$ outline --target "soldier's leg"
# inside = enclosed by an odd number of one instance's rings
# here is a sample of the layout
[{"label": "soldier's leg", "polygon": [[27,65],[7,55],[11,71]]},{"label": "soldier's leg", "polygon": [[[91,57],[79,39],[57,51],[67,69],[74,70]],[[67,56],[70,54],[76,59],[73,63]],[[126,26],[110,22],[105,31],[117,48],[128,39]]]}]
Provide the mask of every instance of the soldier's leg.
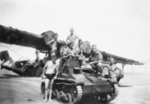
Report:
[{"label": "soldier's leg", "polygon": [[45,80],[45,97],[44,102],[47,102],[48,100],[48,94],[49,88],[48,90],[49,86],[49,79],[47,77]]},{"label": "soldier's leg", "polygon": [[103,68],[101,63],[99,63],[96,65],[96,69],[98,70],[96,70],[98,74],[102,75],[102,72]]},{"label": "soldier's leg", "polygon": [[96,69],[97,73],[102,73],[102,67],[98,65],[96,66],[97,70]]},{"label": "soldier's leg", "polygon": [[52,101],[52,93],[53,85],[55,74],[51,74],[50,78],[49,81],[50,79],[49,86],[49,101]]},{"label": "soldier's leg", "polygon": [[45,79],[43,78],[42,77],[41,86],[41,94],[44,95],[43,99],[44,97],[45,99]]},{"label": "soldier's leg", "polygon": [[49,93],[49,101],[52,101],[52,89],[54,80],[52,79],[50,80]]}]

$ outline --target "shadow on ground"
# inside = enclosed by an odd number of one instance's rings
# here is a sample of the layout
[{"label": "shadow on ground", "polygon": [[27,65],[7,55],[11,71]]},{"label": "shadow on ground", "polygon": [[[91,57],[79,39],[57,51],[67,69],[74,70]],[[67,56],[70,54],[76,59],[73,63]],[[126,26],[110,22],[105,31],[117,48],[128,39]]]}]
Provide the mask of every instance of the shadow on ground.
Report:
[{"label": "shadow on ground", "polygon": [[0,78],[17,78],[22,76],[17,75],[7,74],[2,75],[4,76],[0,76]]},{"label": "shadow on ground", "polygon": [[131,87],[133,86],[129,85],[118,84],[119,87]]}]

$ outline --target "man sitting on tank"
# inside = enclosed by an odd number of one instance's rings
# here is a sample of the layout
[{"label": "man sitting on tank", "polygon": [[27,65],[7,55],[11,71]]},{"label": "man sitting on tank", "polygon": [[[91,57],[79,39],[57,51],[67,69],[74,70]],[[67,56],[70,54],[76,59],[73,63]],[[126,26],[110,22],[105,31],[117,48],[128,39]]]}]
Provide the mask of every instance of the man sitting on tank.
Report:
[{"label": "man sitting on tank", "polygon": [[80,60],[81,65],[82,69],[92,69],[91,65],[89,63],[91,50],[91,46],[89,42],[88,41],[84,41],[84,43],[81,39],[79,42],[79,51],[77,51],[79,60]]},{"label": "man sitting on tank", "polygon": [[110,72],[110,77],[116,79],[114,78],[118,78],[116,80],[119,82],[122,77],[123,79],[123,73],[122,69],[119,68],[116,64],[115,59],[113,59],[112,57],[108,60],[110,60],[109,68]]},{"label": "man sitting on tank", "polygon": [[43,37],[46,44],[50,49],[49,50],[49,54],[54,53],[56,54],[57,50],[57,43],[58,39],[57,41],[58,37],[58,34],[53,32],[54,31],[49,31],[51,30],[47,31],[43,33],[42,34]]},{"label": "man sitting on tank", "polygon": [[[57,76],[58,70],[58,64],[56,62],[56,58],[54,54],[54,53],[51,54],[52,60],[47,61],[47,62],[44,67],[43,70],[42,77],[45,78],[45,92],[44,99],[45,97],[44,102],[45,102],[49,101],[47,100],[51,101],[52,90],[53,82],[54,77]],[[49,97],[48,99],[48,95],[49,93]]]},{"label": "man sitting on tank", "polygon": [[70,34],[67,38],[66,41],[69,47],[72,49],[74,48],[76,41],[76,39],[79,39],[77,35],[74,34],[74,29],[72,27],[70,30]]},{"label": "man sitting on tank", "polygon": [[77,45],[76,44],[73,50],[73,53],[78,56],[79,55],[81,55],[83,50],[82,51],[82,46],[83,42],[80,38]]},{"label": "man sitting on tank", "polygon": [[[66,45],[62,47],[61,47],[60,51],[61,57],[59,63],[59,68],[58,69],[60,69],[60,67],[62,67],[67,60],[72,56],[74,55],[70,48]],[[59,74],[60,72],[61,74],[61,70],[59,70]]]},{"label": "man sitting on tank", "polygon": [[92,65],[92,66],[96,71],[96,73],[101,74],[102,74],[102,63],[103,57],[100,51],[98,50],[96,45],[93,45],[92,48],[90,55],[90,65]]}]

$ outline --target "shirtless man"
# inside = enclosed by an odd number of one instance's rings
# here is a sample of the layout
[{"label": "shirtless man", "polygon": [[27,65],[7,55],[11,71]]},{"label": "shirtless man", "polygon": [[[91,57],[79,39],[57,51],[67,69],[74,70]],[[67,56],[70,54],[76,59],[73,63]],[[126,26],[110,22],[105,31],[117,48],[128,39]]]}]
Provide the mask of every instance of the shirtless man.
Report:
[{"label": "shirtless man", "polygon": [[124,73],[123,70],[116,65],[115,58],[114,60],[111,56],[110,61],[109,69],[110,71],[110,75],[112,78],[116,78],[117,82],[119,82],[121,78],[122,79],[124,77]]},{"label": "shirtless man", "polygon": [[53,54],[51,54],[52,58],[52,60],[47,61],[47,62],[43,69],[43,74],[42,75],[45,79],[45,97],[44,95],[45,99],[44,102],[47,102],[48,100],[48,93],[49,95],[49,101],[51,101],[52,92],[53,80],[54,77],[57,76],[58,65],[55,60],[55,55]]},{"label": "shirtless man", "polygon": [[[61,57],[59,63],[59,67],[62,67],[65,62],[68,58],[70,58],[71,55],[73,55],[72,51],[67,47],[69,46],[63,46],[60,50]],[[59,69],[59,68],[58,67],[58,69]],[[61,73],[61,72],[60,71],[60,73]]]},{"label": "shirtless man", "polygon": [[66,41],[69,45],[71,49],[72,48],[73,49],[75,45],[76,39],[79,39],[77,35],[74,34],[74,29],[72,28],[71,27],[70,32],[71,34],[67,37]]},{"label": "shirtless man", "polygon": [[78,41],[78,44],[74,47],[73,52],[74,54],[75,52],[75,56],[76,55],[82,54],[82,46],[83,42],[80,38]]}]

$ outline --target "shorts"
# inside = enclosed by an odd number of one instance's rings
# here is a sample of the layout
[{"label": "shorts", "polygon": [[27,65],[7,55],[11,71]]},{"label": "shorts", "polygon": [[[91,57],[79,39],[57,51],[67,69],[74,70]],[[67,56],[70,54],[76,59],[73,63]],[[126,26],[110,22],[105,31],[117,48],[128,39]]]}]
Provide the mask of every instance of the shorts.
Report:
[{"label": "shorts", "polygon": [[50,80],[54,78],[55,76],[55,74],[45,74],[46,78],[50,79]]}]

